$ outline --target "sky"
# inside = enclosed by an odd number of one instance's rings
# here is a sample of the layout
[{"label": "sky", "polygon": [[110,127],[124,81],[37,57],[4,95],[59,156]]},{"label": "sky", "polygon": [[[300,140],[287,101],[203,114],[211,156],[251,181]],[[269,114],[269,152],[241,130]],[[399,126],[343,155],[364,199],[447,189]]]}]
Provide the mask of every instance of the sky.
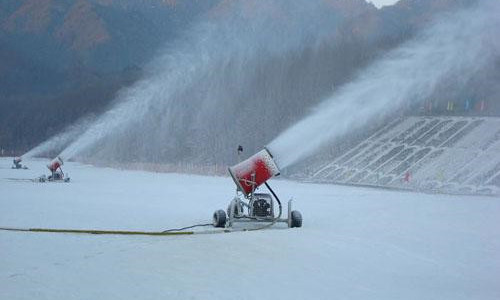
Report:
[{"label": "sky", "polygon": [[379,8],[386,5],[391,5],[399,1],[397,0],[367,0],[367,2],[371,2],[372,3],[377,7]]}]

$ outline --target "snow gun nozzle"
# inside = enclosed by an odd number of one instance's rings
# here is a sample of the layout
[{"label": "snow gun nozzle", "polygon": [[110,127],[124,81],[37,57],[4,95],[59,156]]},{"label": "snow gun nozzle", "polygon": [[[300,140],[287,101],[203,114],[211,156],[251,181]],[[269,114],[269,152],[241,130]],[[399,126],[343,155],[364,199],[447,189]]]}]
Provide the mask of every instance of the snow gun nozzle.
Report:
[{"label": "snow gun nozzle", "polygon": [[258,187],[274,176],[278,176],[280,173],[279,169],[270,151],[266,147],[249,158],[229,168],[228,170],[238,189],[240,191],[246,196],[250,194]]}]

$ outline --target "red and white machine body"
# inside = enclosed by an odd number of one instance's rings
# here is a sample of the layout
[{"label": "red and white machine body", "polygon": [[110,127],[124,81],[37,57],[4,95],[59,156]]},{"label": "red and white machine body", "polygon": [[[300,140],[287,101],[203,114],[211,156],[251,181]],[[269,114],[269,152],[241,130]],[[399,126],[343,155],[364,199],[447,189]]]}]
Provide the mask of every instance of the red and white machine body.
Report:
[{"label": "red and white machine body", "polygon": [[63,162],[61,158],[60,157],[56,157],[56,158],[52,160],[50,164],[48,165],[47,166],[51,172],[56,172],[63,164]]},{"label": "red and white machine body", "polygon": [[264,149],[236,165],[229,168],[229,172],[237,186],[238,190],[242,192],[246,196],[253,192],[258,187],[274,176],[278,176],[280,172],[271,154],[268,149],[264,148]]}]

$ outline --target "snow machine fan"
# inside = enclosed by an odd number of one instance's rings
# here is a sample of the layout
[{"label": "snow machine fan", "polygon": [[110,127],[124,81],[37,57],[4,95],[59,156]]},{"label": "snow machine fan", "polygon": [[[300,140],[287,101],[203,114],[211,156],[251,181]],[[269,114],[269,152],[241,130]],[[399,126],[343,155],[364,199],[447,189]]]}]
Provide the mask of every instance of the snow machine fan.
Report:
[{"label": "snow machine fan", "polygon": [[56,181],[69,182],[70,178],[66,175],[64,173],[62,169],[63,161],[60,157],[55,157],[57,158],[53,159],[49,165],[47,165],[48,168],[51,172],[51,174],[47,177],[44,175],[38,179],[42,182],[49,181],[54,182]]},{"label": "snow machine fan", "polygon": [[24,165],[21,164],[22,160],[22,158],[20,157],[15,157],[13,160],[13,164],[12,169],[28,169],[28,167]]},{"label": "snow machine fan", "polygon": [[[227,211],[221,210],[215,211],[213,217],[213,225],[216,227],[232,227],[235,222],[266,222],[272,225],[278,222],[284,222],[288,224],[288,227],[302,227],[302,217],[299,211],[292,211],[292,200],[288,200],[288,213],[287,218],[281,218],[283,210],[281,202],[277,196],[266,181],[274,176],[278,176],[280,172],[269,150],[266,148],[247,159],[234,166],[228,168],[228,170],[237,187],[236,195],[229,204]],[[266,186],[270,193],[256,193],[256,189],[263,184]],[[275,202],[278,206],[278,215],[275,215]]]}]

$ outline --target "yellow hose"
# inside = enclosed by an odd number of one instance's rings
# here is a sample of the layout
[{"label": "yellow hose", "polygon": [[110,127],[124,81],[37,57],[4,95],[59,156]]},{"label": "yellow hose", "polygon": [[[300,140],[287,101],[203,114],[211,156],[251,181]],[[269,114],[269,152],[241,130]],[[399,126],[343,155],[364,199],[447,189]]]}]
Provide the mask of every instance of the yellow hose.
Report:
[{"label": "yellow hose", "polygon": [[112,230],[104,230],[82,229],[64,229],[42,228],[12,228],[0,227],[0,230],[7,231],[35,232],[54,233],[65,233],[88,234],[92,234],[115,235],[141,235],[160,236],[183,235],[191,235],[195,233],[194,231],[174,231],[166,232],[144,231],[134,231]]}]

